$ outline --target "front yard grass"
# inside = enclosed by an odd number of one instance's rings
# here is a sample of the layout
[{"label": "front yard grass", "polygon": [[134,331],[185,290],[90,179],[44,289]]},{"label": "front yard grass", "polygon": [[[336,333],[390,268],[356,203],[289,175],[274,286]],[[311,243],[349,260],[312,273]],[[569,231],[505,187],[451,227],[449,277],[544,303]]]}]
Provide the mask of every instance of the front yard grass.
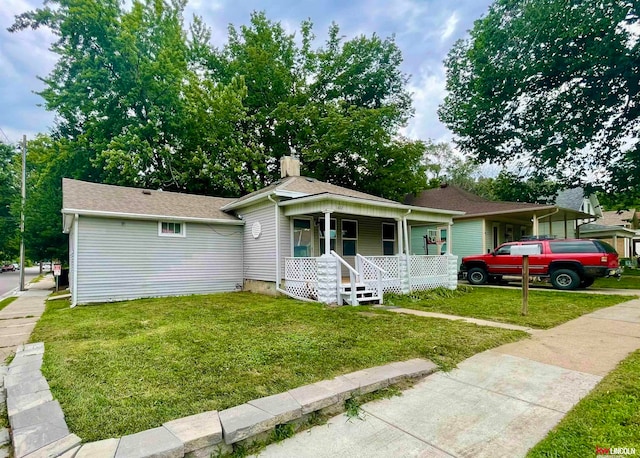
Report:
[{"label": "front yard grass", "polygon": [[140,300],[71,308],[67,300],[49,302],[31,338],[32,342],[45,341],[46,349],[43,370],[55,398],[60,401],[71,431],[88,441],[121,436],[157,426],[169,420],[209,410],[222,410],[254,399],[364,368],[417,357],[429,359],[446,369],[478,352],[526,337],[525,333],[478,326],[464,323],[402,315],[366,307],[330,308],[322,305],[247,293],[226,293],[212,295]]},{"label": "front yard grass", "polygon": [[628,275],[626,271],[624,275],[619,279],[611,277],[607,278],[597,278],[592,287],[593,288],[600,288],[623,289],[633,289],[640,290],[640,277],[635,275]]},{"label": "front yard grass", "polygon": [[608,295],[552,291],[536,289],[529,289],[528,316],[521,316],[522,300],[522,293],[519,289],[501,288],[474,288],[461,284],[456,291],[441,289],[419,292],[404,296],[392,296],[385,300],[387,304],[414,309],[476,318],[544,329],[556,326],[587,313],[633,299],[638,296]]},{"label": "front yard grass", "polygon": [[592,392],[578,403],[556,427],[547,436],[528,453],[528,458],[547,457],[578,457],[597,456],[596,447],[603,448],[624,447],[636,449],[636,454],[640,453],[640,350],[633,353],[619,364],[617,368],[605,377]]},{"label": "front yard grass", "polygon": [[12,297],[8,297],[0,301],[0,310],[4,309],[7,306],[18,298],[17,296],[10,296]]}]

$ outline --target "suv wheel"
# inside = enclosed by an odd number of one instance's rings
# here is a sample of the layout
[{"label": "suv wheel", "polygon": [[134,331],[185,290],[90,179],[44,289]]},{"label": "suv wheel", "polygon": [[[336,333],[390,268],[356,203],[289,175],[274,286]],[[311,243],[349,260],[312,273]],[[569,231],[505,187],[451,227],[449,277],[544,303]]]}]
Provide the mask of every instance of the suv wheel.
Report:
[{"label": "suv wheel", "polygon": [[488,275],[485,269],[479,267],[475,267],[468,270],[467,279],[470,284],[475,285],[481,285],[486,283],[488,279]]},{"label": "suv wheel", "polygon": [[575,271],[568,269],[558,269],[551,274],[551,282],[556,289],[565,290],[572,290],[577,288],[580,283],[580,279],[578,275]]}]

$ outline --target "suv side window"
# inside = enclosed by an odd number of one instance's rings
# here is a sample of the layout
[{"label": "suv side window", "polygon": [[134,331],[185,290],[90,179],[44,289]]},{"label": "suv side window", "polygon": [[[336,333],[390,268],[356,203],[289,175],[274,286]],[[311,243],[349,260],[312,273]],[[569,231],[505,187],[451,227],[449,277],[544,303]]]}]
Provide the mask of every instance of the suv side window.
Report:
[{"label": "suv side window", "polygon": [[550,251],[553,253],[598,253],[602,251],[599,248],[593,241],[587,240],[577,240],[573,241],[565,241],[549,242]]},{"label": "suv side window", "polygon": [[511,253],[511,245],[505,245],[500,247],[495,251],[496,256],[497,255],[510,255]]}]

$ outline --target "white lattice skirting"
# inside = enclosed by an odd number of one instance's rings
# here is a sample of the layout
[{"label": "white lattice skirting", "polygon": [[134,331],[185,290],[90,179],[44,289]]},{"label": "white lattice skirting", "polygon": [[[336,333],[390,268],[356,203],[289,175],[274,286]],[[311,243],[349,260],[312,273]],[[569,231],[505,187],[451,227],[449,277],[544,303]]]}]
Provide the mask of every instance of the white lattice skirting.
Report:
[{"label": "white lattice skirting", "polygon": [[410,287],[411,291],[429,289],[440,287],[450,287],[449,261],[449,257],[442,255],[415,255],[410,257],[409,267],[410,283]]},{"label": "white lattice skirting", "polygon": [[312,257],[306,258],[285,258],[285,290],[289,293],[297,297],[314,300],[318,300],[318,270],[317,259]]}]

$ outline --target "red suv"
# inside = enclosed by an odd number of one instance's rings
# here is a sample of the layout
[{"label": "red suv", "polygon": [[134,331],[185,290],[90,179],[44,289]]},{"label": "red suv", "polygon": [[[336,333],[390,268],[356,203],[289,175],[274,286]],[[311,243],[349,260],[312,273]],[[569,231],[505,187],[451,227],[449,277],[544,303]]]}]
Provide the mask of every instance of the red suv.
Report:
[{"label": "red suv", "polygon": [[600,240],[584,239],[553,239],[551,240],[535,240],[507,243],[500,246],[491,253],[485,255],[467,256],[462,258],[461,271],[462,277],[467,279],[470,284],[479,285],[489,282],[498,282],[509,276],[522,277],[522,255],[511,255],[511,247],[515,245],[538,245],[539,255],[529,255],[530,276],[550,281],[556,289],[569,290],[579,288],[585,288],[592,285],[596,277],[620,276],[621,270],[619,266],[618,254],[612,246]]}]

